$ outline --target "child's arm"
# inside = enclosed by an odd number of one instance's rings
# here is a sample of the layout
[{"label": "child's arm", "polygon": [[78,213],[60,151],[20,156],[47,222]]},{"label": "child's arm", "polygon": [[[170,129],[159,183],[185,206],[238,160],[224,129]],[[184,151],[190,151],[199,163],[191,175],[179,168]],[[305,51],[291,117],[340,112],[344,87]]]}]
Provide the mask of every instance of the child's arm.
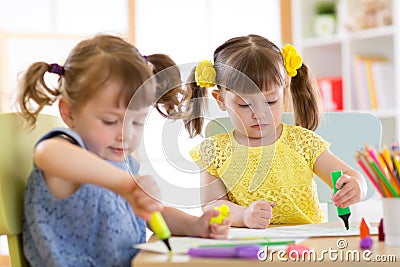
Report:
[{"label": "child's arm", "polygon": [[229,207],[229,216],[232,221],[232,226],[238,227],[259,228],[265,228],[269,225],[272,214],[272,205],[274,204],[261,200],[255,201],[248,207],[238,205],[230,201],[227,196],[227,190],[221,179],[214,176],[205,171],[201,172],[201,202],[203,205],[203,211],[208,211],[212,210],[216,207],[225,204]]},{"label": "child's arm", "polygon": [[214,238],[219,239],[226,238],[228,235],[231,222],[228,217],[223,220],[221,225],[214,223],[211,226],[209,223],[212,217],[218,216],[219,212],[215,210],[210,211],[206,212],[200,217],[193,216],[177,209],[169,207],[165,207],[162,213],[165,220],[172,234],[176,236],[195,236],[207,238]]},{"label": "child's arm", "polygon": [[[52,138],[40,142],[36,147],[34,154],[34,161],[43,174],[47,186],[54,196],[61,199],[73,194],[79,187],[81,183],[93,184],[104,187],[121,195],[128,201],[138,216],[148,219],[151,212],[162,209],[162,205],[150,195],[159,196],[159,188],[151,177],[138,176],[133,179],[129,173],[114,166],[92,153],[87,151],[63,138]],[[139,182],[141,186],[137,186]]]},{"label": "child's arm", "polygon": [[343,208],[358,202],[364,198],[366,194],[367,190],[367,185],[365,179],[362,174],[352,168],[337,157],[327,148],[317,159],[314,165],[314,171],[325,183],[331,187],[331,172],[339,170],[342,170],[343,174],[337,181],[336,186],[337,190],[341,188],[332,198],[336,206],[339,206]]}]

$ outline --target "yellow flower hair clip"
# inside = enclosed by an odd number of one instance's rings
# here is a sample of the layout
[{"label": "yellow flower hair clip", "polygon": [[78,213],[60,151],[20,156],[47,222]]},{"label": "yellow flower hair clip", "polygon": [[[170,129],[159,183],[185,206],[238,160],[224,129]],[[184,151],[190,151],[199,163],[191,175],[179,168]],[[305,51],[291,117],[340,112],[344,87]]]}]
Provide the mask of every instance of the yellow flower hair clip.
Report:
[{"label": "yellow flower hair clip", "polygon": [[297,75],[297,69],[299,69],[302,65],[302,58],[298,53],[294,46],[288,44],[283,47],[282,52],[283,62],[284,60],[284,66],[289,76],[293,77]]},{"label": "yellow flower hair clip", "polygon": [[207,88],[215,86],[216,78],[216,72],[212,63],[208,60],[203,60],[197,64],[195,71],[195,80],[197,85],[201,87]]}]

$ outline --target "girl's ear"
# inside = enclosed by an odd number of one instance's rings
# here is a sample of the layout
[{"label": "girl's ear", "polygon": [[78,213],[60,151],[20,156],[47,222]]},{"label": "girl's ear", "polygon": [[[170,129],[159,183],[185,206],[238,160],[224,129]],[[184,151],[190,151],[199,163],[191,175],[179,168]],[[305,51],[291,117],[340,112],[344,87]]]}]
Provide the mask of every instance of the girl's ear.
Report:
[{"label": "girl's ear", "polygon": [[212,91],[212,95],[216,100],[218,105],[222,111],[226,111],[226,107],[224,101],[224,99],[222,95],[220,90],[214,90]]},{"label": "girl's ear", "polygon": [[72,129],[74,126],[74,121],[72,112],[72,108],[70,102],[64,97],[60,99],[59,102],[58,106],[61,117],[64,122],[68,127]]},{"label": "girl's ear", "polygon": [[291,94],[290,89],[290,85],[291,81],[288,75],[286,75],[286,79],[285,86],[283,90],[283,101],[284,105],[283,108],[284,112],[293,111],[293,106]]}]

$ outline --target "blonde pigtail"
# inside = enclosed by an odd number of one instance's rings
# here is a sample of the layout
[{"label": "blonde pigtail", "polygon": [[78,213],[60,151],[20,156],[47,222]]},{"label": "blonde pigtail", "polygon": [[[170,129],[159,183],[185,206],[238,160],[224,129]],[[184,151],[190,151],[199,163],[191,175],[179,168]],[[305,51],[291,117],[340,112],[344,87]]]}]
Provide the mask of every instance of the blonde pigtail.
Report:
[{"label": "blonde pigtail", "polygon": [[319,123],[321,115],[321,108],[319,92],[315,82],[311,76],[306,65],[303,65],[302,58],[297,51],[292,45],[288,44],[283,48],[281,52],[285,69],[287,73],[291,78],[290,85],[290,89],[295,117],[295,124],[311,130],[315,130]]},{"label": "blonde pigtail", "polygon": [[308,67],[303,64],[299,70],[298,68],[298,74],[294,77],[292,77],[291,82],[290,89],[292,97],[296,125],[299,125],[310,130],[314,130],[318,127],[322,114],[321,101],[319,91],[316,83],[314,79],[309,72]]},{"label": "blonde pigtail", "polygon": [[[36,62],[31,65],[24,74],[20,82],[20,89],[17,100],[21,108],[21,114],[27,121],[30,126],[34,126],[36,122],[38,114],[40,113],[45,106],[50,106],[58,99],[62,92],[58,88],[53,89],[47,86],[44,79],[45,72],[50,72],[62,75],[64,70],[59,65],[53,64],[48,64],[44,62]],[[55,68],[59,68],[56,71]]]},{"label": "blonde pigtail", "polygon": [[185,119],[185,127],[191,138],[201,134],[202,128],[203,130],[205,108],[207,104],[207,88],[215,87],[216,79],[216,72],[214,67],[212,63],[208,60],[203,60],[197,64],[197,65],[192,71],[188,81],[186,85],[186,89],[191,95],[187,109],[188,118]]}]

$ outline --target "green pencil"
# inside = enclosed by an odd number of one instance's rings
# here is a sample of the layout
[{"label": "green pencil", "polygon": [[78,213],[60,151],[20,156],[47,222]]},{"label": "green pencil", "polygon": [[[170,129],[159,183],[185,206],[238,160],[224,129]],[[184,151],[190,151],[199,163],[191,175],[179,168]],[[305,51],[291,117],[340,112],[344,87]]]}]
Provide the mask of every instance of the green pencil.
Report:
[{"label": "green pencil", "polygon": [[375,162],[371,161],[371,164],[374,169],[378,174],[381,179],[387,187],[391,193],[392,193],[394,197],[399,197],[399,195],[397,193],[388,181],[385,176],[381,171],[380,169]]},{"label": "green pencil", "polygon": [[199,245],[199,248],[204,248],[223,247],[228,247],[226,248],[233,247],[243,245],[253,245],[268,246],[287,245],[291,244],[295,244],[295,241],[293,240],[287,240],[283,241],[270,241],[262,242],[248,243],[242,242],[244,243],[237,242],[239,243],[234,243],[228,244],[230,243],[224,244],[225,243],[215,244],[203,245]]}]

